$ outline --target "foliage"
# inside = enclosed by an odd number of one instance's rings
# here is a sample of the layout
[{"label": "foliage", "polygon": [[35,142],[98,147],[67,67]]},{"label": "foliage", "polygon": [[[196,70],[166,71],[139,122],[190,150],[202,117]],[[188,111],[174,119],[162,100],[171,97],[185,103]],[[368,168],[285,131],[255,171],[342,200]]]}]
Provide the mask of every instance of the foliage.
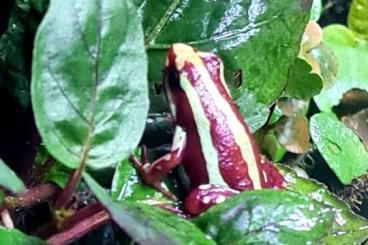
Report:
[{"label": "foliage", "polygon": [[[334,24],[321,28],[316,21],[323,23],[333,1],[305,0],[273,1],[226,0],[209,2],[205,0],[94,0],[72,0],[56,1],[15,0],[7,24],[8,28],[0,38],[0,91],[17,99],[18,106],[26,112],[31,100],[35,120],[41,143],[29,146],[24,157],[30,164],[20,172],[10,170],[19,163],[6,160],[7,165],[0,160],[0,224],[8,228],[0,228],[0,244],[46,244],[42,240],[28,235],[38,234],[52,244],[84,244],[78,238],[91,236],[94,229],[106,244],[202,244],[359,244],[366,240],[368,221],[355,213],[331,191],[341,193],[353,183],[362,180],[367,187],[368,152],[367,141],[368,80],[367,65],[368,1],[356,0],[352,2],[346,26]],[[148,153],[142,148],[143,172],[147,167],[146,163],[164,155],[170,149],[174,120],[167,114],[169,107],[162,92],[162,73],[168,48],[178,42],[189,44],[202,51],[218,54],[224,63],[224,74],[235,104],[254,135],[261,153],[272,160],[286,163],[276,165],[285,179],[285,189],[249,190],[237,194],[196,217],[189,217],[182,205],[191,187],[182,168],[178,167],[166,176],[161,186],[152,187],[143,182],[129,157],[140,143],[149,147]],[[355,203],[365,203],[368,191],[360,189],[359,198]],[[103,225],[111,228],[115,240],[103,239],[109,235]],[[325,174],[338,178],[324,179]],[[291,168],[304,175],[298,176]],[[328,187],[317,181],[324,180]]]},{"label": "foliage", "polygon": [[[123,159],[134,149],[143,131],[144,123],[148,107],[146,77],[146,59],[143,47],[142,33],[135,9],[129,1],[114,1],[97,4],[87,1],[81,1],[74,4],[74,1],[53,1],[38,31],[35,43],[32,74],[32,101],[36,122],[45,145],[49,152],[62,163],[71,168],[76,168],[82,163],[87,162],[88,167],[99,168],[110,166]],[[125,28],[121,28],[121,23],[125,23]],[[132,70],[141,70],[133,74]]]}]

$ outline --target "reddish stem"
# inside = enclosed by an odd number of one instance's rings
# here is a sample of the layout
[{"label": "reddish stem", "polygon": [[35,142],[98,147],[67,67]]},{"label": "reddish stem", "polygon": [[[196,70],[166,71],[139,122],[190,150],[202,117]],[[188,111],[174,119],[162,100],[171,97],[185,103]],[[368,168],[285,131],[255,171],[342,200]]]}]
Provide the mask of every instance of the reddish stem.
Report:
[{"label": "reddish stem", "polygon": [[67,207],[69,203],[71,200],[72,195],[76,186],[79,182],[81,178],[81,175],[83,170],[84,169],[80,168],[72,172],[69,176],[69,178],[66,186],[62,191],[58,197],[54,205],[54,207],[56,210],[61,209]]},{"label": "reddish stem", "polygon": [[87,218],[103,210],[104,210],[104,208],[100,203],[96,202],[97,203],[93,203],[79,210],[74,214],[70,217],[65,220],[62,225],[62,229],[65,230],[69,229],[74,226],[74,224],[78,223],[78,222]]},{"label": "reddish stem", "polygon": [[103,210],[77,223],[73,226],[66,230],[55,235],[51,237],[47,240],[47,243],[51,245],[61,245],[70,243],[75,240],[81,237],[91,231],[102,225],[107,223],[110,219],[110,215],[104,210]]},{"label": "reddish stem", "polygon": [[10,209],[26,207],[32,206],[36,204],[40,203],[50,198],[54,197],[54,196],[60,189],[54,185],[50,183],[46,183],[29,189],[19,197],[7,196],[4,201],[4,207]]}]

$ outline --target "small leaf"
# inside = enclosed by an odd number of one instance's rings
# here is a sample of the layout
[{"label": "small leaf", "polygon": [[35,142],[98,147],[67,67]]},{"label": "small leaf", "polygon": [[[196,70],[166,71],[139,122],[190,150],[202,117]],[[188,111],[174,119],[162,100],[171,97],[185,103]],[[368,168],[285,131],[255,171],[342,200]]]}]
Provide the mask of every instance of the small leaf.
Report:
[{"label": "small leaf", "polygon": [[0,227],[0,244],[4,244],[4,245],[8,244],[31,245],[46,245],[46,242],[43,241],[35,237],[29,236],[16,229],[7,229],[1,226]]},{"label": "small leaf", "polygon": [[353,115],[342,117],[341,119],[344,124],[358,135],[362,141],[364,145],[366,150],[368,151],[368,109],[365,109]]},{"label": "small leaf", "polygon": [[356,33],[358,37],[368,40],[368,1],[364,0],[353,0],[349,11],[348,18],[348,25],[350,29]]},{"label": "small leaf", "polygon": [[352,89],[368,90],[368,42],[358,39],[353,32],[344,26],[340,25],[329,25],[323,29],[324,41],[333,51],[338,59],[339,65],[336,81],[334,83],[330,88],[324,90],[318,95],[314,97],[314,99],[319,109],[324,112],[332,112],[332,108],[337,105],[345,93]]},{"label": "small leaf", "polygon": [[266,189],[261,190],[243,192],[221,204],[214,206],[194,220],[195,224],[214,239],[219,244],[264,244],[267,240],[267,244],[319,244],[327,236],[333,220],[333,216],[332,209],[308,198],[292,192]]},{"label": "small leaf", "polygon": [[304,115],[300,114],[295,116],[287,117],[283,117],[274,125],[275,134],[277,137],[280,144],[284,146],[288,151],[293,153],[300,154],[304,153],[308,151],[310,147],[310,142],[309,144],[310,139],[308,127],[308,120]]},{"label": "small leaf", "polygon": [[210,245],[215,245],[216,243],[206,236],[193,224],[188,221],[168,212],[155,207],[137,203],[127,202],[122,203],[114,202],[102,188],[87,173],[84,173],[84,179],[93,192],[99,200],[111,214],[113,220],[136,242],[140,244],[151,245],[161,244],[170,245],[190,244],[191,245],[197,244]]},{"label": "small leaf", "polygon": [[281,145],[275,134],[274,130],[269,130],[264,137],[262,144],[262,148],[261,149],[263,154],[265,154],[274,162],[279,162],[287,152],[287,151],[283,145]]},{"label": "small leaf", "polygon": [[0,159],[0,186],[14,193],[19,194],[25,191],[25,187],[23,183],[9,167]]},{"label": "small leaf", "polygon": [[287,189],[299,193],[300,195],[307,196],[317,201],[330,206],[333,208],[335,213],[333,226],[330,230],[324,244],[336,244],[343,245],[362,244],[367,239],[368,225],[368,221],[362,217],[354,214],[348,206],[336,196],[329,192],[326,186],[313,180],[299,177],[290,169],[284,165],[278,164],[276,166],[281,172],[287,184]]},{"label": "small leaf", "polygon": [[321,90],[323,86],[323,82],[320,76],[314,73],[311,73],[311,67],[304,59],[297,58],[295,62],[291,68],[290,68],[288,80],[288,84],[285,90],[285,95],[295,98],[300,99],[307,100],[318,94]]},{"label": "small leaf", "polygon": [[332,115],[325,113],[320,113],[313,116],[310,120],[310,133],[313,140],[319,151],[329,166],[343,184],[350,184],[353,179],[362,175],[368,168],[368,155],[359,139],[351,130],[346,127]]},{"label": "small leaf", "polygon": [[115,201],[131,201],[150,204],[170,204],[173,202],[165,198],[161,192],[159,192],[151,187],[142,183],[138,176],[136,171],[129,161],[130,160],[126,159],[118,164],[116,168],[112,183],[111,190],[111,198]]},{"label": "small leaf", "polygon": [[313,0],[313,2],[311,10],[311,14],[310,19],[316,21],[318,21],[322,13],[323,9],[322,4],[322,0]]},{"label": "small leaf", "polygon": [[147,86],[147,72],[146,57],[143,42],[143,34],[135,8],[131,0],[122,1],[118,0],[91,1],[83,0],[67,0],[63,1],[52,1],[48,11],[38,31],[36,39],[33,59],[32,80],[32,102],[37,126],[47,149],[57,160],[71,168],[77,168],[82,163],[87,162],[88,166],[97,169],[107,167],[126,158],[131,151],[135,148],[142,135],[148,109]]}]

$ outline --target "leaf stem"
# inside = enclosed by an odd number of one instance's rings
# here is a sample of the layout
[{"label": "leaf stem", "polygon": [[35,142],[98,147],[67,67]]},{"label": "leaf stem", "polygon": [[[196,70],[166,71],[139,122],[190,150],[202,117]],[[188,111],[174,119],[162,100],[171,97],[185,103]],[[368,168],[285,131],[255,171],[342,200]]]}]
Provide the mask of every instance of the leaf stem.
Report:
[{"label": "leaf stem", "polygon": [[47,243],[51,245],[59,245],[68,244],[86,234],[92,230],[95,229],[100,226],[107,223],[110,219],[110,216],[107,211],[103,210],[102,210],[93,215],[92,215],[81,221],[77,223],[69,229],[66,230],[55,235],[51,237],[47,240]]}]

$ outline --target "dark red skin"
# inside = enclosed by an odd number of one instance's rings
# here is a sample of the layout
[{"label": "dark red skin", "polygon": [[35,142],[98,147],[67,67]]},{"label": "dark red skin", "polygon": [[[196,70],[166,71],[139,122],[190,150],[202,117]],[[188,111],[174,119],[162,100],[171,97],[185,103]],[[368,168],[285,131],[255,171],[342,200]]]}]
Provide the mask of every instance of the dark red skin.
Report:
[{"label": "dark red skin", "polygon": [[[253,184],[248,174],[247,164],[243,158],[239,147],[236,143],[231,131],[225,114],[215,103],[216,99],[205,87],[196,67],[189,63],[185,63],[183,68],[178,71],[175,65],[175,54],[173,49],[170,49],[168,55],[168,64],[165,70],[165,79],[164,81],[169,88],[172,101],[176,107],[176,124],[182,127],[187,132],[187,144],[183,153],[182,163],[190,180],[192,193],[188,197],[185,202],[186,209],[192,214],[197,214],[214,204],[217,195],[228,197],[236,193],[230,189],[241,191],[253,189]],[[180,86],[179,79],[179,74],[185,74],[199,96],[201,104],[210,123],[211,137],[212,142],[216,149],[218,156],[218,162],[221,175],[229,187],[217,187],[204,191],[197,187],[201,185],[209,183],[208,175],[197,128],[187,96]],[[201,58],[218,90],[231,107],[233,112],[242,124],[250,140],[252,147],[249,154],[254,154],[257,164],[262,188],[280,188],[283,183],[283,178],[271,164],[265,164],[261,163],[257,148],[252,136],[249,131],[234,103],[221,81],[221,77],[220,67],[221,61],[217,56],[209,54]],[[207,196],[210,196],[210,202],[202,200]],[[267,182],[263,176],[263,170],[267,175]]]}]

